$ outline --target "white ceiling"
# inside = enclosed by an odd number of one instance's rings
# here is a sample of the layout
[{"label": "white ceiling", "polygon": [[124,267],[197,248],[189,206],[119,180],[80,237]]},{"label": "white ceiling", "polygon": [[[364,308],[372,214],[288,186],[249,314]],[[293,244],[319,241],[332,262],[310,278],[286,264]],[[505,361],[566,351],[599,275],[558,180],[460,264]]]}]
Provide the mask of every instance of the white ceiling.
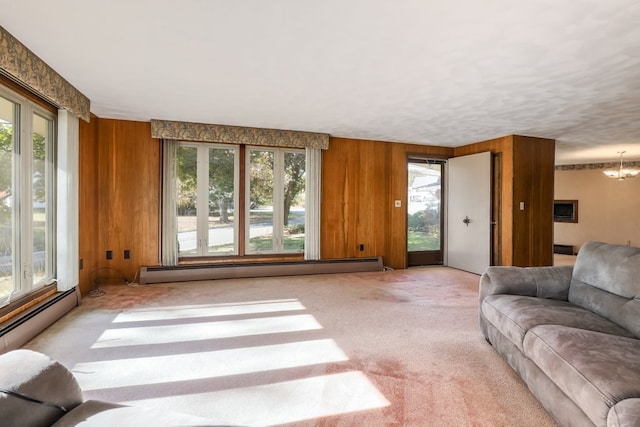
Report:
[{"label": "white ceiling", "polygon": [[620,150],[626,150],[625,159],[640,159],[640,3],[636,0],[155,0],[0,0],[0,24],[91,99],[91,111],[100,117],[139,120],[162,119],[323,132],[334,136],[448,146],[457,146],[510,134],[558,139],[557,164],[616,160]]}]

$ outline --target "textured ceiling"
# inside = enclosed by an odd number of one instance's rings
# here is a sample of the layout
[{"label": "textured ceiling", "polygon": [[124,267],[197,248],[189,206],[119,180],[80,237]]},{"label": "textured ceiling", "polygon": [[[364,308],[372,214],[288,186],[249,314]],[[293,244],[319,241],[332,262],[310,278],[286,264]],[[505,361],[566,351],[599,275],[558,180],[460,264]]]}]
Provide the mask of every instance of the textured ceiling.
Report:
[{"label": "textured ceiling", "polygon": [[449,146],[457,146],[512,133],[558,139],[557,164],[615,160],[624,148],[627,159],[640,159],[640,3],[636,0],[259,0],[88,0],[0,0],[0,24],[91,99],[93,112],[100,117],[136,120],[165,119],[234,125],[325,132],[335,136]]}]

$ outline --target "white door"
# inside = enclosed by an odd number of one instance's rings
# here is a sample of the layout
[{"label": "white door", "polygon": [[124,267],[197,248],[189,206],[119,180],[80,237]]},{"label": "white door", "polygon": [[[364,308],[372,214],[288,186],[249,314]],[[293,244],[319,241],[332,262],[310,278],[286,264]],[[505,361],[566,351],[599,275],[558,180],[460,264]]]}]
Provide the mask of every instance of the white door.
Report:
[{"label": "white door", "polygon": [[491,254],[491,152],[482,153],[449,159],[447,163],[447,266],[478,274],[482,274],[490,264]]}]

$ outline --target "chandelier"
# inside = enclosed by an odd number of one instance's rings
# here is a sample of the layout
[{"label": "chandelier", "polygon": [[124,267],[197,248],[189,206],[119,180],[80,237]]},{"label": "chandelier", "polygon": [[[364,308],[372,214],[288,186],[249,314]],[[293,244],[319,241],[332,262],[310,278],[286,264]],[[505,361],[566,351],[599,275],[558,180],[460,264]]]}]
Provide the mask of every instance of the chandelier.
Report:
[{"label": "chandelier", "polygon": [[623,159],[622,161],[623,154],[627,151],[620,151],[620,160],[619,167],[615,169],[609,169],[602,171],[607,177],[615,179],[622,180],[629,178],[634,178],[640,173],[640,169],[635,168],[631,167],[625,168],[623,165]]}]

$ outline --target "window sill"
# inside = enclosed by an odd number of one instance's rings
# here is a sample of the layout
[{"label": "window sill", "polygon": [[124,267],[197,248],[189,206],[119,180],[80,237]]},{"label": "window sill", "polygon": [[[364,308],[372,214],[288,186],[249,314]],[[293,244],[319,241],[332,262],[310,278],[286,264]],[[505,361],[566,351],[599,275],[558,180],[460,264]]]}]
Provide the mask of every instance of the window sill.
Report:
[{"label": "window sill", "polygon": [[57,291],[57,287],[55,283],[53,283],[22,297],[1,308],[0,309],[0,324],[1,324],[19,315],[55,294]]},{"label": "window sill", "polygon": [[259,255],[237,256],[213,257],[196,257],[180,258],[177,266],[206,265],[228,264],[231,263],[235,264],[267,262],[288,261],[304,261],[304,254],[300,253],[295,253],[293,254],[281,254]]}]

